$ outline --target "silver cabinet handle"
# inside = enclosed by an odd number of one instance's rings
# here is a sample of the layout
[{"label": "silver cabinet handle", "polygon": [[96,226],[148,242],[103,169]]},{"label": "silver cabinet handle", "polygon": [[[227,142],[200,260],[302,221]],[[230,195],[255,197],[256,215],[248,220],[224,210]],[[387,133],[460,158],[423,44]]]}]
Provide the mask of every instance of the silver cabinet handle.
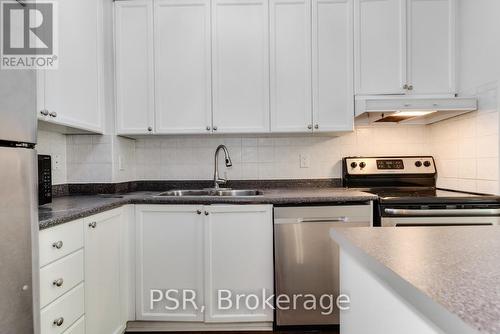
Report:
[{"label": "silver cabinet handle", "polygon": [[97,225],[97,223],[96,222],[92,222],[87,225],[91,228],[94,228],[95,229]]},{"label": "silver cabinet handle", "polygon": [[211,129],[211,127],[210,126],[206,126],[206,131],[210,131]]},{"label": "silver cabinet handle", "polygon": [[147,128],[148,132],[152,132],[153,128],[150,126]]},{"label": "silver cabinet handle", "polygon": [[342,222],[348,222],[348,217],[342,216],[343,217],[339,217],[319,218],[300,218],[296,220],[300,223],[323,223]]},{"label": "silver cabinet handle", "polygon": [[40,114],[44,116],[48,116],[49,114],[48,110],[44,109],[40,111]]},{"label": "silver cabinet handle", "polygon": [[310,124],[306,127],[309,129],[312,129],[313,128],[312,124]]},{"label": "silver cabinet handle", "polygon": [[202,211],[200,210],[196,210],[196,213],[199,215],[201,215]]},{"label": "silver cabinet handle", "polygon": [[214,126],[213,129],[215,131],[217,131],[218,127],[217,129],[217,126]]},{"label": "silver cabinet handle", "polygon": [[62,286],[64,282],[63,278],[61,278],[54,280],[53,283],[54,286],[60,287]]},{"label": "silver cabinet handle", "polygon": [[63,241],[56,241],[58,242],[54,242],[52,245],[52,247],[56,248],[57,249],[61,249],[63,246]]},{"label": "silver cabinet handle", "polygon": [[55,112],[50,112],[49,115],[50,116],[55,118],[56,116],[57,118],[57,113]]},{"label": "silver cabinet handle", "polygon": [[315,124],[314,128],[317,129],[319,129],[319,124]]},{"label": "silver cabinet handle", "polygon": [[53,321],[53,324],[59,327],[63,325],[64,321],[64,319],[65,318],[61,317],[56,319]]}]

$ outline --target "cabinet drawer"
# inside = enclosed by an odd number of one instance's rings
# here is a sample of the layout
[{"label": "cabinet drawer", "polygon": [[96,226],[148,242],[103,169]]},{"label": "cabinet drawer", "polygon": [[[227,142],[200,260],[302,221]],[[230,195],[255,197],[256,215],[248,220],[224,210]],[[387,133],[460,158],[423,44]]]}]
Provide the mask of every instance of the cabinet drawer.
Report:
[{"label": "cabinet drawer", "polygon": [[74,287],[83,281],[84,277],[83,271],[84,265],[84,261],[83,250],[80,250],[75,253],[69,255],[40,269],[40,303],[42,308]]},{"label": "cabinet drawer", "polygon": [[84,316],[79,319],[79,320],[66,330],[63,334],[85,334],[85,318]]},{"label": "cabinet drawer", "polygon": [[83,233],[83,220],[79,220],[61,225],[55,227],[40,231],[39,238],[39,248],[40,266],[42,267],[75,251],[83,247],[84,242]]},{"label": "cabinet drawer", "polygon": [[[78,319],[84,314],[84,285],[82,283],[51,304],[50,304],[41,311],[41,334],[58,334],[62,333],[72,325]],[[54,324],[58,320],[62,320],[60,325]]]}]

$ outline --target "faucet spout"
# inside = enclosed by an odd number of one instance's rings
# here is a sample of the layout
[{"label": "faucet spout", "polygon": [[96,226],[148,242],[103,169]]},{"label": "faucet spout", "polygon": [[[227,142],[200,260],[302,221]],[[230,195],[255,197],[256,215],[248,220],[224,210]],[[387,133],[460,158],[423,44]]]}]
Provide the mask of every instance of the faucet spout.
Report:
[{"label": "faucet spout", "polygon": [[219,145],[216,150],[215,152],[214,163],[214,188],[219,188],[219,185],[227,182],[227,180],[219,176],[218,163],[218,158],[220,150],[223,150],[225,159],[225,163],[226,167],[230,167],[232,166],[232,162],[227,147],[224,145]]}]

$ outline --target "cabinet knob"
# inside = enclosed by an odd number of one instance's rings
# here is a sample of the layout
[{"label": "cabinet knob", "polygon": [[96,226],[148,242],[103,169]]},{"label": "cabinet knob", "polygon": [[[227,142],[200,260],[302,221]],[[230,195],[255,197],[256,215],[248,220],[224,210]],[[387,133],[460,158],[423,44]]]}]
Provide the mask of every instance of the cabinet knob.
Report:
[{"label": "cabinet knob", "polygon": [[200,210],[196,210],[196,213],[199,215],[201,215],[202,211]]},{"label": "cabinet knob", "polygon": [[49,115],[50,116],[55,118],[56,116],[57,118],[57,113],[55,112],[50,112]]},{"label": "cabinet knob", "polygon": [[306,127],[309,129],[312,129],[313,128],[312,124],[310,124]]},{"label": "cabinet knob", "polygon": [[48,116],[49,114],[48,110],[44,109],[40,111],[40,114],[44,116]]},{"label": "cabinet knob", "polygon": [[404,90],[407,90],[409,86],[407,85],[409,84],[404,84],[403,87]]},{"label": "cabinet knob", "polygon": [[52,245],[53,248],[60,249],[63,247],[63,241],[57,241],[58,242],[54,242]]},{"label": "cabinet knob", "polygon": [[211,129],[211,127],[210,126],[206,126],[206,131],[210,131]]},{"label": "cabinet knob", "polygon": [[59,279],[53,281],[53,285],[59,287],[61,287],[62,286],[64,282],[63,278],[59,278]]},{"label": "cabinet knob", "polygon": [[408,91],[409,89],[410,91],[414,89],[413,85],[409,85],[408,87]]},{"label": "cabinet knob", "polygon": [[152,132],[153,128],[150,126],[146,129],[150,132]]},{"label": "cabinet knob", "polygon": [[315,124],[314,128],[317,129],[319,129],[319,124]]},{"label": "cabinet knob", "polygon": [[97,225],[97,223],[96,222],[92,222],[88,224],[88,226],[95,229]]},{"label": "cabinet knob", "polygon": [[209,214],[209,212],[208,211],[204,211],[204,213],[207,217]]},{"label": "cabinet knob", "polygon": [[217,131],[218,127],[217,129],[217,126],[214,126],[213,129],[215,131]]},{"label": "cabinet knob", "polygon": [[56,319],[53,321],[53,324],[59,327],[63,325],[64,321],[64,319],[65,318],[61,317]]}]

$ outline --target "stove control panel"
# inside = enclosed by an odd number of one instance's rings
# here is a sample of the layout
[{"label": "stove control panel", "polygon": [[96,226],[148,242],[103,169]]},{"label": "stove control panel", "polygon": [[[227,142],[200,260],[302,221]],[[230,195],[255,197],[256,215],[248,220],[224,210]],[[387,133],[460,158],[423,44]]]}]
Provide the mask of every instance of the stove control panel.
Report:
[{"label": "stove control panel", "polygon": [[352,175],[379,175],[402,174],[406,175],[413,174],[436,174],[436,169],[433,157],[429,156],[423,156],[421,157],[357,157],[345,158],[345,165],[346,173]]}]

